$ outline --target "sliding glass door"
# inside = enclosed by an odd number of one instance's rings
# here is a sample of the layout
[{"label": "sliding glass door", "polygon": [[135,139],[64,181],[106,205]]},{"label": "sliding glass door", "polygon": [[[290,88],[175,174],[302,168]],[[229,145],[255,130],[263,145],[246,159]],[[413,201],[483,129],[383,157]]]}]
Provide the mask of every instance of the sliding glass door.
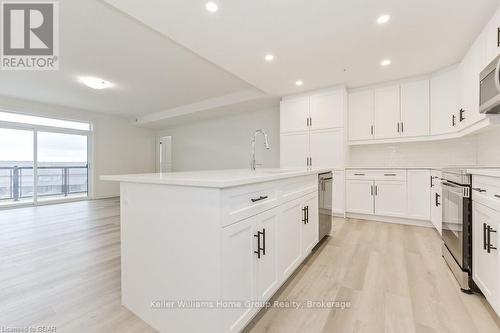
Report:
[{"label": "sliding glass door", "polygon": [[34,197],[34,130],[25,130],[10,128],[0,128],[0,207],[23,203],[28,204],[33,203]]},{"label": "sliding glass door", "polygon": [[44,201],[56,199],[87,197],[88,187],[87,135],[83,135],[37,131],[37,201]]},{"label": "sliding glass door", "polygon": [[64,120],[19,114],[0,111],[0,209],[16,205],[27,205],[48,202],[46,201],[84,198],[88,196],[89,186],[89,167],[88,162],[91,127],[89,123]]}]

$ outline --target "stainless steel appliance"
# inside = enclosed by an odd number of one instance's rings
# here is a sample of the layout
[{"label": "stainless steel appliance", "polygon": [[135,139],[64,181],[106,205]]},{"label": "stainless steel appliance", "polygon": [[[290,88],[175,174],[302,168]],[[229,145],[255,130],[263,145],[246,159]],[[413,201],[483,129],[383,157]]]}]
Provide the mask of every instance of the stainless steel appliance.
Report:
[{"label": "stainless steel appliance", "polygon": [[319,214],[319,240],[323,239],[326,235],[330,234],[331,229],[332,213],[332,191],[333,175],[331,171],[326,173],[322,173],[318,175],[318,186]]},{"label": "stainless steel appliance", "polygon": [[470,292],[476,287],[472,279],[472,212],[471,189],[471,177],[465,170],[455,169],[443,170],[442,191],[443,218],[442,231],[442,237],[443,241],[442,254],[445,260],[458,281],[463,292]]},{"label": "stainless steel appliance", "polygon": [[500,113],[500,54],[480,73],[480,113]]}]

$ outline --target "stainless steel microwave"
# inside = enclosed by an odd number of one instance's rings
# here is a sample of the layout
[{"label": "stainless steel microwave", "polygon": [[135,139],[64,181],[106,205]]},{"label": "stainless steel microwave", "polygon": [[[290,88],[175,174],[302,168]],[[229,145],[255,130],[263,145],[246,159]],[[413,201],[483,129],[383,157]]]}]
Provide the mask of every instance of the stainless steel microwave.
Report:
[{"label": "stainless steel microwave", "polygon": [[500,113],[500,54],[481,72],[480,77],[480,113]]}]

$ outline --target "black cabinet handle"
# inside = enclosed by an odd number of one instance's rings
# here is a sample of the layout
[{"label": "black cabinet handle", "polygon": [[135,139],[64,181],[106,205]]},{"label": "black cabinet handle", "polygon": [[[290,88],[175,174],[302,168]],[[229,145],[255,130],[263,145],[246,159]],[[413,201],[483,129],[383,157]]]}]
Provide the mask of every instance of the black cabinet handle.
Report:
[{"label": "black cabinet handle", "polygon": [[500,47],[500,26],[497,31],[497,47]]},{"label": "black cabinet handle", "polygon": [[378,196],[378,185],[375,185],[374,188],[374,192],[375,196]]},{"label": "black cabinet handle", "polygon": [[373,135],[374,133],[374,127],[375,126],[371,125],[370,130],[370,134]]},{"label": "black cabinet handle", "polygon": [[371,196],[375,195],[374,194],[374,187],[375,186],[371,185]]},{"label": "black cabinet handle", "polygon": [[497,198],[500,198],[500,195],[495,194],[494,196]]},{"label": "black cabinet handle", "polygon": [[483,249],[486,250],[487,248],[487,227],[486,223],[483,223]]},{"label": "black cabinet handle", "polygon": [[398,121],[397,126],[397,132],[400,133],[400,124]]},{"label": "black cabinet handle", "polygon": [[453,127],[456,126],[456,115],[452,115],[452,125]]},{"label": "black cabinet handle", "polygon": [[404,133],[404,122],[401,122],[401,132]]},{"label": "black cabinet handle", "polygon": [[459,111],[459,121],[461,122],[465,120],[465,117],[462,115],[465,113],[465,109],[461,108]]},{"label": "black cabinet handle", "polygon": [[395,176],[398,174],[392,173],[385,173],[384,176]]},{"label": "black cabinet handle", "polygon": [[487,253],[491,253],[492,248],[493,249],[496,250],[497,248],[491,245],[491,233],[496,233],[497,231],[492,228],[492,227],[488,225],[487,228]]},{"label": "black cabinet handle", "polygon": [[486,192],[486,190],[479,188],[472,188],[473,190],[481,193],[484,192]]},{"label": "black cabinet handle", "polygon": [[302,220],[303,224],[306,224],[307,222],[306,207],[303,207],[302,210],[303,214],[302,218],[303,216]]},{"label": "black cabinet handle", "polygon": [[439,199],[441,196],[437,193],[435,193],[435,206],[438,207],[441,205],[439,201]]},{"label": "black cabinet handle", "polygon": [[253,236],[257,238],[257,250],[254,250],[254,253],[257,254],[258,259],[262,258],[261,257],[261,249],[262,251],[261,242],[261,238],[262,232],[259,231]]},{"label": "black cabinet handle", "polygon": [[263,240],[263,246],[262,251],[263,255],[266,255],[266,231],[265,233],[266,229],[264,227],[262,232]]},{"label": "black cabinet handle", "polygon": [[256,202],[267,199],[269,197],[267,196],[261,196],[258,198],[252,198],[251,200],[252,202]]}]

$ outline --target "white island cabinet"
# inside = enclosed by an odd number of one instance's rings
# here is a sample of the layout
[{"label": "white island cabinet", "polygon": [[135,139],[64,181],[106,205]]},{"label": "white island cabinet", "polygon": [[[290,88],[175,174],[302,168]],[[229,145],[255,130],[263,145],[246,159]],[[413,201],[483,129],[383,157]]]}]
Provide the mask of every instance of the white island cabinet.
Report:
[{"label": "white island cabinet", "polygon": [[122,304],[160,332],[240,332],[309,254],[318,241],[318,185],[317,174],[329,170],[299,171],[269,169],[255,171],[233,170],[114,176],[105,176],[101,179],[121,182],[121,220]]}]

